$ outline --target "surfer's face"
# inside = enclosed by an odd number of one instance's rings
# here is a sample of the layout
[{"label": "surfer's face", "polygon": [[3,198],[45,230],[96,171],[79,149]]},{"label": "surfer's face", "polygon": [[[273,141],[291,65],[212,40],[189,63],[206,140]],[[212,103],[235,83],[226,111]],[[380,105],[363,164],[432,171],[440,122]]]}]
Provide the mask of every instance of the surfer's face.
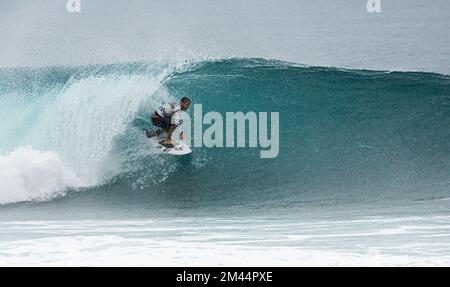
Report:
[{"label": "surfer's face", "polygon": [[190,102],[188,101],[184,102],[182,102],[181,101],[180,106],[183,111],[185,111],[189,108],[190,104]]}]

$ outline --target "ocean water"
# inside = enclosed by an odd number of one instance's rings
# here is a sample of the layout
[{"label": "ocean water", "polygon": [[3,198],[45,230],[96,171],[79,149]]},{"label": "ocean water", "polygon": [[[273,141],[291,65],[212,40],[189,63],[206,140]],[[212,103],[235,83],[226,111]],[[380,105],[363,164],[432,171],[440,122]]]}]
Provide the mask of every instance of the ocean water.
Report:
[{"label": "ocean water", "polygon": [[[425,6],[418,1],[402,6],[399,1],[382,1],[383,12],[378,15],[368,14],[362,1],[298,1],[281,4],[245,2],[223,8],[224,3],[154,2],[134,1],[123,11],[121,2],[82,1],[83,12],[78,15],[68,13],[54,1],[2,1],[0,37],[9,40],[0,42],[0,266],[137,266],[446,266],[450,265],[450,91],[448,33],[449,19],[443,17],[444,0]],[[201,103],[204,112],[279,112],[279,155],[272,159],[260,159],[260,148],[194,148],[191,156],[173,157],[158,153],[146,140],[143,130],[152,126],[148,115],[162,103],[178,99],[189,95],[194,104]],[[379,20],[382,27],[367,36],[363,31],[372,24]],[[261,12],[278,8],[264,20]],[[373,57],[366,57],[363,50],[374,49]],[[159,29],[148,29],[161,22],[167,23]],[[316,39],[314,31],[329,32]],[[241,26],[243,30],[232,29],[231,23]],[[329,33],[334,25],[338,33]],[[116,15],[118,20],[104,20]]]}]

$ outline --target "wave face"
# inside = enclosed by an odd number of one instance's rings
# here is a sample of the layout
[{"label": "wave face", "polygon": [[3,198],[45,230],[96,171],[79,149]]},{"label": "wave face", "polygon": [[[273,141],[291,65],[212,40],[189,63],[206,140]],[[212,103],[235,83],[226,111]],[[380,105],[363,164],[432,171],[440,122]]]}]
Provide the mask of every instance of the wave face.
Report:
[{"label": "wave face", "polygon": [[[450,77],[438,74],[397,72],[384,72],[300,66],[289,63],[260,59],[229,59],[177,65],[165,63],[133,63],[77,67],[57,67],[37,69],[4,69],[0,71],[0,204],[58,198],[65,202],[80,204],[97,201],[146,207],[161,205],[180,207],[214,206],[218,204],[245,205],[264,202],[270,204],[336,204],[342,202],[403,199],[414,200],[449,197],[450,182]],[[280,112],[280,152],[275,159],[260,159],[260,148],[195,148],[191,157],[173,157],[156,153],[143,135],[143,129],[151,127],[149,116],[156,107],[166,101],[178,99],[186,95],[203,106],[203,112],[216,111],[223,115],[227,112]]]}]

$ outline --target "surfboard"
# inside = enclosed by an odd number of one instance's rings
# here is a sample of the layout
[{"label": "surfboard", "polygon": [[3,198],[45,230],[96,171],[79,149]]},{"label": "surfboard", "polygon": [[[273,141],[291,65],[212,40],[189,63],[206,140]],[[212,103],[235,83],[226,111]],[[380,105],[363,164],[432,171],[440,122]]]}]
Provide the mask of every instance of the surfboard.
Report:
[{"label": "surfboard", "polygon": [[172,139],[173,145],[173,147],[167,147],[161,144],[166,138],[168,133],[164,132],[162,134],[153,136],[154,137],[148,138],[148,139],[151,144],[161,152],[173,155],[183,155],[190,154],[192,151],[190,147],[184,143],[182,142],[176,142]]}]

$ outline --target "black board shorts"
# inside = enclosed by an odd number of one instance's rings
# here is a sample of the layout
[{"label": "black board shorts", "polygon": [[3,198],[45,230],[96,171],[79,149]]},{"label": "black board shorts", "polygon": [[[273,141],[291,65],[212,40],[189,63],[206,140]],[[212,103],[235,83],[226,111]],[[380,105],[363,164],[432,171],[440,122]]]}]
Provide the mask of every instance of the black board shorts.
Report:
[{"label": "black board shorts", "polygon": [[170,119],[165,118],[161,117],[153,117],[152,116],[151,121],[153,125],[161,128],[165,130],[168,130],[170,126]]}]

